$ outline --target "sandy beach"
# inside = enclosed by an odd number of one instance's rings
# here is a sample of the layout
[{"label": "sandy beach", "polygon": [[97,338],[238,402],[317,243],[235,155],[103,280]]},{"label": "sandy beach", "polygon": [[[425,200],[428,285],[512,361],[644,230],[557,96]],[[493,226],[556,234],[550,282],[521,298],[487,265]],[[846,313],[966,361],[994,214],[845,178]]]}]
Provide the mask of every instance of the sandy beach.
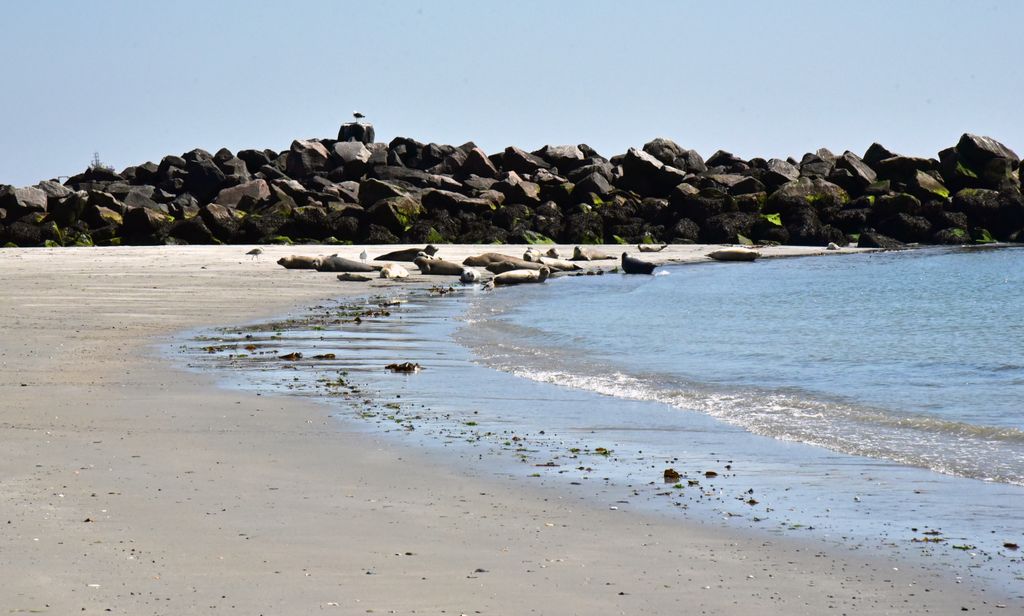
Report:
[{"label": "sandy beach", "polygon": [[[182,330],[268,318],[323,299],[364,295],[389,284],[430,284],[449,279],[416,277],[412,282],[339,283],[334,274],[285,270],[274,263],[281,255],[338,253],[354,259],[362,247],[271,246],[257,262],[244,255],[249,245],[56,249],[0,249],[3,331],[0,337],[2,454],[0,462],[0,608],[8,613],[95,614],[307,614],[311,613],[488,614],[900,614],[1007,613],[1021,607],[943,572],[841,551],[812,541],[761,537],[640,513],[608,510],[563,498],[558,490],[499,481],[461,467],[438,452],[407,450],[331,418],[323,407],[308,401],[217,388],[213,376],[184,370],[157,351]],[[705,246],[674,246],[643,258],[661,261],[700,260],[710,249]],[[443,246],[440,255],[454,261],[489,249],[520,256],[524,247]],[[820,249],[787,246],[764,249],[767,257],[823,253]],[[402,246],[366,247],[372,255]]]}]

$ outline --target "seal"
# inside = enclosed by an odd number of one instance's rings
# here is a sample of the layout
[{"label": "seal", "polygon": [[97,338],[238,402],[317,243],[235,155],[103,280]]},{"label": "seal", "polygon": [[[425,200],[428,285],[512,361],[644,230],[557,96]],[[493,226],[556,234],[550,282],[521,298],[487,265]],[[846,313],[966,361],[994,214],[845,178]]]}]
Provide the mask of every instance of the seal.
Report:
[{"label": "seal", "polygon": [[723,261],[753,261],[762,255],[757,251],[745,248],[734,247],[730,248],[721,249],[708,254],[707,256],[714,260]]},{"label": "seal", "polygon": [[576,246],[574,249],[574,255],[572,260],[577,261],[607,260],[614,259],[615,257],[598,250],[592,248]]},{"label": "seal", "polygon": [[573,262],[546,256],[540,256],[538,262],[554,271],[570,271],[581,270],[583,267]]},{"label": "seal", "polygon": [[507,261],[519,264],[524,264],[524,268],[529,269],[533,267],[527,260],[499,253],[491,252],[468,257],[463,261],[463,265],[478,267],[485,267],[491,263]]},{"label": "seal", "polygon": [[498,274],[515,270],[531,270],[535,271],[545,267],[540,263],[529,262],[516,259],[517,260],[498,261],[490,263],[484,267],[493,274]]},{"label": "seal", "polygon": [[644,274],[648,275],[652,274],[656,266],[655,264],[644,261],[638,258],[629,256],[627,253],[623,252],[621,256],[621,267],[626,274]]},{"label": "seal", "polygon": [[382,266],[369,264],[341,257],[336,254],[334,254],[320,259],[316,269],[322,272],[371,272],[380,270]]},{"label": "seal", "polygon": [[535,248],[531,247],[524,252],[523,259],[530,262],[539,262],[542,253]]},{"label": "seal", "polygon": [[322,258],[302,255],[292,255],[287,257],[282,257],[276,263],[287,269],[316,269]]},{"label": "seal", "polygon": [[404,267],[396,263],[390,263],[380,268],[380,278],[391,279],[407,278],[409,275],[409,271]]},{"label": "seal", "polygon": [[528,283],[538,283],[543,282],[550,276],[550,270],[546,267],[542,267],[538,270],[513,270],[498,274],[492,279],[492,283],[496,286],[507,286]]},{"label": "seal", "polygon": [[460,275],[460,281],[467,284],[479,282],[482,278],[480,272],[475,269],[469,267],[465,267]]},{"label": "seal", "polygon": [[368,282],[373,278],[364,274],[347,272],[345,273],[337,274],[337,280],[345,282]]},{"label": "seal", "polygon": [[412,248],[390,252],[379,256],[374,259],[376,261],[390,261],[413,262],[416,258],[422,252],[432,257],[438,250],[434,245],[427,245],[424,249]]},{"label": "seal", "polygon": [[551,247],[545,254],[546,256],[557,259],[562,258],[557,248]]},{"label": "seal", "polygon": [[422,274],[429,275],[441,275],[460,276],[464,270],[464,266],[457,263],[431,257],[418,257],[414,262]]},{"label": "seal", "polygon": [[659,252],[665,249],[668,244],[659,245],[647,244],[639,244],[637,247],[640,252],[645,252],[649,253],[654,252]]}]

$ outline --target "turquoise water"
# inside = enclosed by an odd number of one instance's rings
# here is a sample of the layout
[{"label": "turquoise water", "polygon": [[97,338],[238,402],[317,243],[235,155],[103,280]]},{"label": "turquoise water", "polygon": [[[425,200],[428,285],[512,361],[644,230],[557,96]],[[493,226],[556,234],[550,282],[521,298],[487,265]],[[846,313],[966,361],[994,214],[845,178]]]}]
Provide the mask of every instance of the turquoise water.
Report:
[{"label": "turquoise water", "polygon": [[971,478],[1024,485],[1024,249],[935,250],[663,268],[660,276],[608,276],[556,281],[547,288],[531,287],[506,294],[495,293],[474,303],[457,337],[483,364],[534,380],[593,391],[625,399],[656,400],[676,408],[698,411],[754,433]]}]

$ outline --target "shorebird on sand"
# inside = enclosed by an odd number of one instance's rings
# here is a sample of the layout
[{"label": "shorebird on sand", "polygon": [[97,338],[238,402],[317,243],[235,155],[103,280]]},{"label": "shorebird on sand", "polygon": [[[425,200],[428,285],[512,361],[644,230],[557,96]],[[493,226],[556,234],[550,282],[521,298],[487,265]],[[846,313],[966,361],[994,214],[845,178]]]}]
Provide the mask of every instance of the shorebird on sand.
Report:
[{"label": "shorebird on sand", "polygon": [[258,260],[260,256],[263,252],[262,248],[257,247],[247,252],[246,255],[252,256],[252,260]]},{"label": "shorebird on sand", "polygon": [[360,253],[359,257],[361,261],[366,262],[368,258],[368,254],[365,249]]},{"label": "shorebird on sand", "polygon": [[352,115],[356,120],[360,120],[366,117],[364,114],[358,111],[353,111]]}]

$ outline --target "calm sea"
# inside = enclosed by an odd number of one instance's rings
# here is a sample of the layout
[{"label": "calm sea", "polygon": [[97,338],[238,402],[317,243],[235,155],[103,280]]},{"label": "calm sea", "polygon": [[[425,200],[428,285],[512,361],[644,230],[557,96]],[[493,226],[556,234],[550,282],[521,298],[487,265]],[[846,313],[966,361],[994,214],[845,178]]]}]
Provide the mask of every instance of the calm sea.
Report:
[{"label": "calm sea", "polygon": [[1024,248],[936,250],[662,268],[659,276],[605,276],[556,281],[564,288],[520,287],[513,293],[493,293],[474,302],[457,337],[482,363],[523,377],[626,399],[658,401],[679,409],[695,410],[762,436],[806,443],[849,454],[884,459],[964,477],[1024,485]]}]

